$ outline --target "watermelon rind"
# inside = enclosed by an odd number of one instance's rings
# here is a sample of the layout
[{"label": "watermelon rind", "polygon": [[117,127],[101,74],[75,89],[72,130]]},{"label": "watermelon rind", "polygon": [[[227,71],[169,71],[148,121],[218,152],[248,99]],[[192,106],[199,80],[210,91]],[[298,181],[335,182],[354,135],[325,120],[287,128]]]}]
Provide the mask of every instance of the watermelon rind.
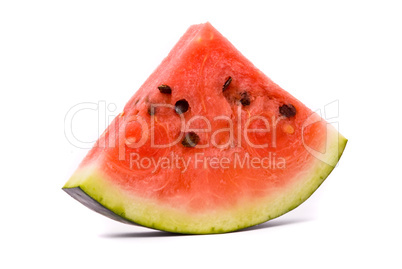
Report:
[{"label": "watermelon rind", "polygon": [[94,164],[79,168],[68,181],[62,189],[89,208],[110,218],[125,223],[129,223],[169,232],[187,234],[205,234],[229,232],[256,225],[278,217],[296,208],[314,193],[317,188],[321,185],[337,164],[347,143],[347,139],[340,134],[332,126],[329,131],[327,151],[323,158],[314,160],[298,174],[292,185],[286,187],[274,195],[251,201],[245,200],[238,203],[231,208],[220,209],[203,213],[192,212],[170,207],[166,204],[162,204],[157,201],[135,196],[112,183],[104,173]]}]

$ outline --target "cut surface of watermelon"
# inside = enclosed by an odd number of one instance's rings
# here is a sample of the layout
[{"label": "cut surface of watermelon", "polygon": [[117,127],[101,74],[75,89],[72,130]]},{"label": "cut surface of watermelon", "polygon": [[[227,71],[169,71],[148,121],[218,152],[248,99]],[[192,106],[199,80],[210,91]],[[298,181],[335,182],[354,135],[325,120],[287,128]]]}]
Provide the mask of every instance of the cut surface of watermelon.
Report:
[{"label": "cut surface of watermelon", "polygon": [[258,224],[277,217],[295,208],[307,199],[320,185],[335,167],[348,141],[333,127],[295,98],[281,88],[261,72],[209,23],[191,26],[165,59],[128,102],[122,111],[109,126],[63,188],[70,195],[88,207],[115,220],[178,233],[216,233],[232,231]]}]

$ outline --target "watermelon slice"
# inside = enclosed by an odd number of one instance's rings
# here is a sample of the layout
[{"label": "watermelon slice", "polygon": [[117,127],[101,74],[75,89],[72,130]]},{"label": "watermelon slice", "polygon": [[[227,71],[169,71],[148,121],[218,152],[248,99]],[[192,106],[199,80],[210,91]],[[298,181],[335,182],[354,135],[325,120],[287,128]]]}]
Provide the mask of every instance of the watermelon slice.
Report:
[{"label": "watermelon slice", "polygon": [[208,23],[191,26],[160,65],[128,102],[123,110],[102,135],[63,188],[70,195],[88,207],[115,220],[178,233],[218,233],[232,231],[258,224],[277,217],[297,207],[315,191],[335,167],[348,141],[332,126],[268,78],[240,53],[233,45]]}]

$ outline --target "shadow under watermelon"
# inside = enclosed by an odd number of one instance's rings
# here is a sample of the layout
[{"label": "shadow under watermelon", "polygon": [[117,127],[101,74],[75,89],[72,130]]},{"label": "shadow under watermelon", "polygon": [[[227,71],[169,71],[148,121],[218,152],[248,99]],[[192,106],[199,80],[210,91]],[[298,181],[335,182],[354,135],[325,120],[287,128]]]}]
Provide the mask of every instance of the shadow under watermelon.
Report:
[{"label": "shadow under watermelon", "polygon": [[[203,234],[185,234],[172,233],[163,231],[156,230],[154,231],[138,232],[112,233],[100,235],[100,237],[107,238],[148,238],[169,237],[174,237],[197,236],[203,236]],[[294,224],[311,221],[311,219],[275,219],[264,223],[236,231],[230,232],[228,233],[236,233],[252,231],[257,230],[266,229],[283,226]],[[205,235],[213,236],[220,235],[225,235],[223,234],[204,234]]]}]

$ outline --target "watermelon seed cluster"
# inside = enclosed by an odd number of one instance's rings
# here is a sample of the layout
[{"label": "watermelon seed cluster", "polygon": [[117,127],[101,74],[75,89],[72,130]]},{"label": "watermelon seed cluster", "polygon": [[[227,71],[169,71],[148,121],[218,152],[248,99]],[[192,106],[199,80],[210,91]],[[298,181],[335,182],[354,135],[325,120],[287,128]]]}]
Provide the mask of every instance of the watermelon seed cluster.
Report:
[{"label": "watermelon seed cluster", "polygon": [[[200,137],[194,132],[187,132],[181,144],[185,147],[194,147],[200,142]],[[288,118],[296,116],[296,108],[291,104],[285,104],[279,107],[279,113],[284,116]],[[178,114],[182,114],[188,111],[189,107],[188,101],[184,99],[179,99],[175,104],[175,112]],[[240,93],[240,102],[242,106],[250,106],[251,102],[249,94],[246,90]],[[172,92],[171,87],[165,84],[161,84],[157,89],[163,94],[171,94]],[[230,75],[226,80],[222,88],[222,92],[225,92],[231,83],[233,78]],[[149,105],[148,110],[148,114],[152,116],[155,114],[155,109]]]},{"label": "watermelon seed cluster", "polygon": [[222,92],[224,93],[225,97],[229,103],[236,102],[241,102],[239,103],[243,106],[249,106],[251,103],[251,101],[249,93],[247,91],[243,91],[239,93],[238,92],[235,96],[231,95],[227,92],[226,92],[233,79],[232,78],[230,75],[226,80],[222,88]]},{"label": "watermelon seed cluster", "polygon": [[[186,133],[184,138],[182,141],[182,145],[185,147],[194,147],[199,143],[200,139],[200,137],[194,132],[189,132],[187,133]],[[188,101],[184,99],[179,99],[175,104],[175,112],[178,114],[182,114],[188,111],[189,109],[189,105]],[[161,84],[158,88],[161,94],[170,94],[173,92],[172,91],[171,87],[165,84]],[[148,114],[152,116],[152,115],[156,114],[153,108],[149,107],[148,110]],[[231,79],[229,76],[230,80],[230,81],[225,83],[227,88],[230,83]]]}]

